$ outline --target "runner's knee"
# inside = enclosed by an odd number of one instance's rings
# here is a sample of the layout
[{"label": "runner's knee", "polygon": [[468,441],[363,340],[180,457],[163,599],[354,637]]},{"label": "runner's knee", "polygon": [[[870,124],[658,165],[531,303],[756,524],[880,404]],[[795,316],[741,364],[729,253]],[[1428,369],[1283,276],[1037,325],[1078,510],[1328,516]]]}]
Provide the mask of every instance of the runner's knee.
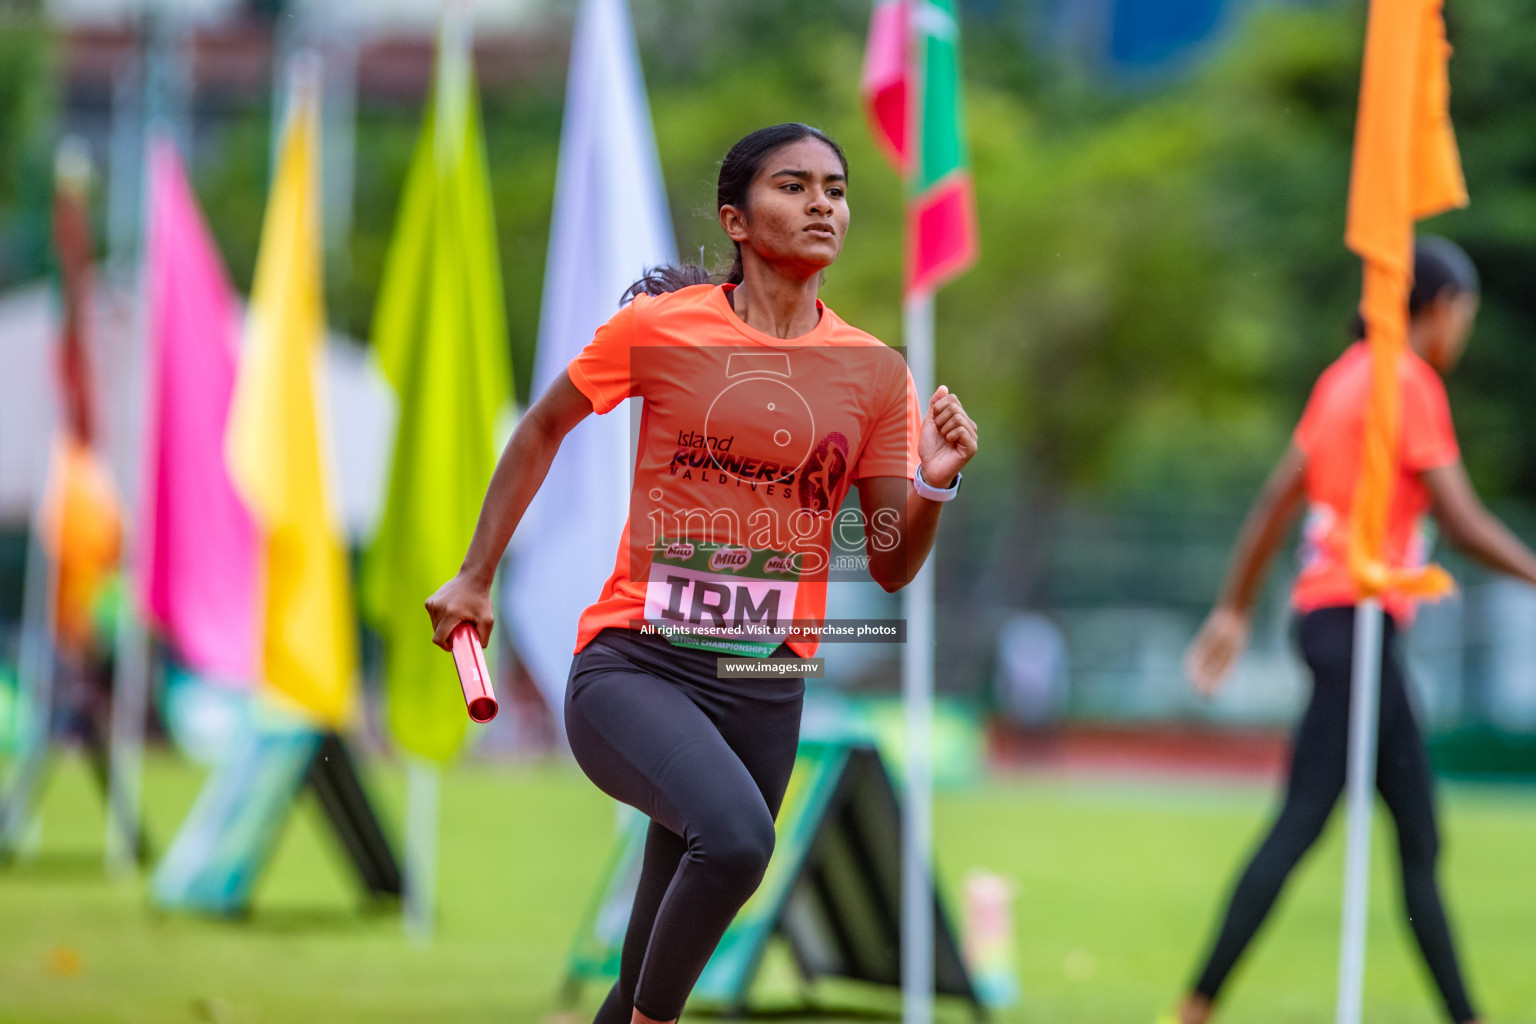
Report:
[{"label": "runner's knee", "polygon": [[759,814],[737,816],[734,820],[721,823],[702,838],[697,848],[699,858],[721,886],[749,895],[761,881],[774,850],[775,836],[772,820],[763,808]]}]

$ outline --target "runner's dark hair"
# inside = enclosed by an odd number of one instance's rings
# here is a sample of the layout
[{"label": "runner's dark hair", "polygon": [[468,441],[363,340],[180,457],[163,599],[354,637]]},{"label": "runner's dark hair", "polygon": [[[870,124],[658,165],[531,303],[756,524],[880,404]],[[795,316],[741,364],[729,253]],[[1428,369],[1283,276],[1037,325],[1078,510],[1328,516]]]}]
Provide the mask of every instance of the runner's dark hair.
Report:
[{"label": "runner's dark hair", "polygon": [[[1439,236],[1425,235],[1417,238],[1415,246],[1413,283],[1408,302],[1410,318],[1417,316],[1427,307],[1442,297],[1455,298],[1465,294],[1480,294],[1480,280],[1475,266],[1465,251],[1454,242]],[[1364,318],[1356,312],[1351,325],[1351,336],[1357,340],[1364,339],[1366,332]]]},{"label": "runner's dark hair", "polygon": [[[754,131],[734,144],[721,163],[717,186],[717,208],[729,205],[745,210],[751,184],[770,155],[782,147],[811,137],[827,145],[837,157],[846,176],[848,172],[847,158],[841,147],[822,131],[804,123],[786,122]],[[738,285],[744,278],[739,242],[731,266],[722,278],[697,263],[682,263],[651,268],[621,296],[621,305],[642,294],[658,295],[693,285],[711,283],[717,280]]]}]

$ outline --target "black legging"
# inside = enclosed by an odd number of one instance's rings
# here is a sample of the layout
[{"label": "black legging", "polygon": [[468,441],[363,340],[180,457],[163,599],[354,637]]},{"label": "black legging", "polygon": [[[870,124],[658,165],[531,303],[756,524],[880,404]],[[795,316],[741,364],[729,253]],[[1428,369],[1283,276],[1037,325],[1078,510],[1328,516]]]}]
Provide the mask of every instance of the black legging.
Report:
[{"label": "black legging", "polygon": [[[1355,608],[1339,607],[1314,610],[1299,619],[1300,650],[1313,676],[1312,698],[1296,732],[1284,805],[1274,825],[1236,884],[1228,910],[1195,991],[1214,1000],[1226,977],[1269,912],[1290,872],[1319,836],[1345,784]],[[1428,759],[1407,695],[1394,624],[1386,616],[1383,635],[1377,787],[1395,821],[1406,911],[1420,948],[1452,1020],[1459,1023],[1476,1018],[1465,991],[1435,874],[1439,844]]]},{"label": "black legging", "polygon": [[[596,1016],[594,1024],[630,1024],[632,1007],[656,1021],[676,1018],[728,925],[761,881],[774,846],[774,821],[788,784],[796,753],[804,686],[803,678],[715,680],[716,654],[670,646],[665,640],[608,628],[575,658],[566,693],[566,729],[577,763],[601,790],[651,817],[642,871],[623,947],[620,976]],[[783,646],[774,656],[793,657]]]}]

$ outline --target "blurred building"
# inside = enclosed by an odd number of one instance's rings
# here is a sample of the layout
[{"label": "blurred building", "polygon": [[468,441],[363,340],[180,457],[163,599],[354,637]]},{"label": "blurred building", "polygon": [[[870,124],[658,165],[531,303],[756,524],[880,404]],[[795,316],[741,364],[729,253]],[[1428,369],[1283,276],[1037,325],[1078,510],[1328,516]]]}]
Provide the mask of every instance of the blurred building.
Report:
[{"label": "blurred building", "polygon": [[[431,87],[435,36],[444,5],[436,0],[46,0],[42,7],[53,29],[59,79],[49,146],[66,135],[83,139],[98,173],[98,230],[106,256],[93,335],[101,381],[120,382],[135,371],[136,308],[131,299],[141,235],[143,142],[148,124],[165,123],[183,144],[193,166],[218,157],[226,124],[277,104],[285,55],[303,46],[321,50],[326,74],[323,181],[327,241],[344,258],[354,180],[352,133],[358,103],[420,107]],[[58,324],[55,291],[44,279],[51,256],[37,255],[13,269],[21,280],[0,280],[0,533],[23,530],[42,481],[47,430],[55,415],[51,355]],[[388,390],[372,378],[362,346],[333,336],[330,362],[343,509],[350,534],[360,536],[373,521],[390,422]],[[549,47],[554,5],[546,0],[477,0],[473,5],[477,67],[483,84],[504,86],[564,56],[561,47]],[[101,388],[109,426],[106,442],[119,477],[131,490],[136,471],[128,388]],[[35,254],[50,253],[47,217],[31,217],[18,228],[38,236],[12,248]],[[9,561],[0,551],[0,578]]]},{"label": "blurred building", "polygon": [[1152,70],[1185,61],[1218,32],[1228,11],[1242,0],[1048,0],[1037,6],[1046,37],[1072,53],[1125,73]]},{"label": "blurred building", "polygon": [[[1176,72],[1209,52],[1245,7],[1253,6],[1256,0],[974,0],[974,7],[997,14],[1008,8],[1021,9],[1044,46],[1100,73],[1132,82]],[[1305,0],[1280,0],[1284,2],[1309,2]]]},{"label": "blurred building", "polygon": [[[431,85],[435,36],[444,6],[439,0],[42,0],[57,79],[47,104],[56,110],[51,138],[39,140],[46,150],[66,134],[83,137],[106,183],[102,232],[120,269],[136,245],[143,126],[148,120],[171,124],[194,169],[218,155],[224,128],[275,105],[288,57],[302,47],[321,52],[325,78],[324,205],[328,243],[340,243],[350,225],[354,180],[352,133],[358,105],[419,109]],[[560,19],[570,13],[552,0],[478,0],[469,6],[474,21],[476,68],[483,89],[510,86],[565,60]],[[43,274],[49,247],[46,218],[24,216],[0,228],[12,237],[0,236],[0,288]],[[29,186],[34,192],[47,187],[34,170]]]},{"label": "blurred building", "polygon": [[[218,24],[242,20],[273,22],[283,18],[314,19],[344,23],[368,32],[418,32],[434,28],[441,16],[444,4],[439,0],[46,0],[48,15],[61,25],[121,24],[151,15],[206,24]],[[491,34],[518,30],[545,16],[549,0],[478,0],[472,5],[477,24]]]},{"label": "blurred building", "polygon": [[[65,102],[70,111],[92,102],[109,105],[115,84],[156,30],[169,33],[183,61],[183,88],[198,106],[263,100],[273,89],[272,60],[283,48],[308,43],[355,54],[356,86],[362,95],[419,104],[430,82],[435,34],[444,7],[440,0],[273,0],[267,4],[250,0],[50,0],[47,11],[63,37]],[[479,70],[483,82],[510,82],[553,57],[547,44],[552,5],[546,0],[480,0],[472,5]]]}]

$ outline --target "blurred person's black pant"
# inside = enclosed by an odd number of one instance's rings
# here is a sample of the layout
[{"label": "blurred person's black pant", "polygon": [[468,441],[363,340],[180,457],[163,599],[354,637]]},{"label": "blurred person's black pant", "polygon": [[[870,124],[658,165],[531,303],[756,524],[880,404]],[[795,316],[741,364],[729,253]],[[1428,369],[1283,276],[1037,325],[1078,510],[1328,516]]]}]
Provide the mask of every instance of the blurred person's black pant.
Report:
[{"label": "blurred person's black pant", "polygon": [[[594,1024],[630,1024],[632,1007],[655,1020],[675,1019],[733,917],[759,885],[774,847],[774,823],[795,761],[804,689],[804,678],[715,680],[717,654],[672,646],[663,639],[610,628],[600,633],[574,660],[566,693],[566,730],[576,762],[601,790],[651,817],[641,875],[622,951],[620,976],[598,1013]],[[794,657],[782,645],[774,657]]]},{"label": "blurred person's black pant", "polygon": [[[1318,609],[1300,617],[1297,640],[1313,679],[1312,697],[1295,734],[1285,801],[1275,823],[1236,884],[1224,919],[1195,991],[1214,1000],[1226,978],[1271,909],[1289,874],[1320,834],[1345,784],[1355,610],[1353,606]],[[1452,1020],[1459,1023],[1475,1019],[1463,982],[1436,877],[1439,842],[1429,761],[1408,696],[1394,622],[1384,616],[1377,787],[1393,817],[1397,831],[1404,900],[1411,927]]]}]

